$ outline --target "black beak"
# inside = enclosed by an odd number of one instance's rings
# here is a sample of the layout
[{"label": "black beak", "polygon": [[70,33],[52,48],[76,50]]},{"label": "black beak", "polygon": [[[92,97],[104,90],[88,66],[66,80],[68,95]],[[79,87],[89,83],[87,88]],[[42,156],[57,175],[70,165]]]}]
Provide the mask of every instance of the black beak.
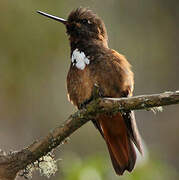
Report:
[{"label": "black beak", "polygon": [[41,11],[37,11],[37,13],[38,13],[49,18],[53,19],[62,23],[65,25],[67,24],[67,20],[66,20],[62,18],[60,18],[56,16],[51,15]]}]

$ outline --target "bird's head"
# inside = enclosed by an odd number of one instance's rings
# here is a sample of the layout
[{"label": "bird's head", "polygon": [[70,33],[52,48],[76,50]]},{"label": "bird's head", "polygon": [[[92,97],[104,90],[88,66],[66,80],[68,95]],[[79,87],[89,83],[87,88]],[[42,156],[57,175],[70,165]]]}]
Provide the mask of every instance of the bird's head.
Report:
[{"label": "bird's head", "polygon": [[65,20],[61,18],[39,11],[37,12],[45,16],[60,22],[64,24],[66,26],[67,32],[71,39],[76,39],[74,40],[80,39],[84,39],[88,40],[93,39],[107,42],[107,34],[105,26],[102,20],[94,13],[90,10],[86,8],[77,8],[77,9],[72,11],[69,15],[67,20]]}]

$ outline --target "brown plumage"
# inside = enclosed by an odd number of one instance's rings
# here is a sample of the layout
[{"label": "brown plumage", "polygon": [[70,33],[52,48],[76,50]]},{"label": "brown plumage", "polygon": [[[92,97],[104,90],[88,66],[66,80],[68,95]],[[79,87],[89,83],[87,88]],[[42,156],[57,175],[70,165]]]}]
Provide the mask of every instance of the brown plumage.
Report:
[{"label": "brown plumage", "polygon": [[[95,83],[100,87],[100,95],[104,97],[111,97],[115,98],[132,96],[134,81],[130,65],[124,56],[109,48],[108,48],[106,28],[102,20],[90,10],[83,8],[78,8],[70,13],[67,21],[41,12],[39,13],[61,22],[65,24],[69,37],[71,48],[71,56],[72,60],[67,78],[67,87],[69,100],[76,106],[79,108],[84,107],[89,101],[93,99],[92,93]],[[107,145],[114,169],[118,175],[122,175],[125,170],[132,171],[136,161],[136,154],[133,143],[134,143],[140,152],[142,153],[140,138],[136,124],[134,114],[133,112],[127,112],[122,114],[120,113],[109,115],[111,114],[103,114],[96,118],[93,122],[103,137]]]},{"label": "brown plumage", "polygon": [[127,169],[128,171],[132,171],[133,168],[135,163],[136,157],[135,151],[131,141],[129,137],[128,138],[127,128],[123,119],[122,115],[120,113],[116,113],[118,114],[110,116],[106,115],[101,115],[98,119],[98,121],[102,129],[109,151],[113,165],[116,171],[119,175],[123,174],[124,170]]}]

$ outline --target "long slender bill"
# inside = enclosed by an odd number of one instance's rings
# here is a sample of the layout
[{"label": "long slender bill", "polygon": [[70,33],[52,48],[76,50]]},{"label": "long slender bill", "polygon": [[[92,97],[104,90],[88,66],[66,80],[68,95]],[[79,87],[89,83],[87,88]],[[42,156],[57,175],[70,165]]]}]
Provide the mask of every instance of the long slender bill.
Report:
[{"label": "long slender bill", "polygon": [[66,25],[67,22],[68,21],[62,18],[60,18],[56,16],[51,15],[41,11],[37,11],[37,13],[38,13],[49,18],[53,19],[62,23]]}]

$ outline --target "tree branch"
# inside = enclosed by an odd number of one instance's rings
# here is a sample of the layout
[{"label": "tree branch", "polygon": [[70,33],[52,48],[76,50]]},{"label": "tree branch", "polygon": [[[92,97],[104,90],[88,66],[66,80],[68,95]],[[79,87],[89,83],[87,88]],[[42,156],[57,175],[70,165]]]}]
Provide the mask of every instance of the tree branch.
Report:
[{"label": "tree branch", "polygon": [[107,113],[105,112],[115,113],[121,111],[126,112],[124,111],[144,109],[155,107],[168,105],[175,104],[179,104],[179,91],[174,92],[167,92],[159,94],[136,96],[128,98],[97,98],[91,102],[84,108],[78,111],[72,115],[61,125],[48,134],[45,138],[35,142],[26,148],[20,151],[11,153],[6,155],[0,155],[0,180],[14,180],[18,172],[23,169],[28,165],[34,162],[55,148],[59,145],[68,137],[75,131],[87,122],[93,119],[101,113]]}]

